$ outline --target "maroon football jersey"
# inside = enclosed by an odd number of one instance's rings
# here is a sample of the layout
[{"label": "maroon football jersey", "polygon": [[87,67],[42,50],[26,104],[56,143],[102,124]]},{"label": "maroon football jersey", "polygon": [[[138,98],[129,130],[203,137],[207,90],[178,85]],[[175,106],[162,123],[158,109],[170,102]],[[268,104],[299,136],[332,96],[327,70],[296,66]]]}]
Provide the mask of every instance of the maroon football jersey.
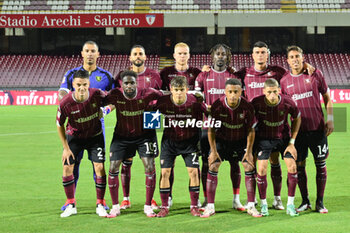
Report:
[{"label": "maroon football jersey", "polygon": [[[141,89],[152,88],[159,90],[161,89],[162,85],[162,81],[158,72],[152,69],[145,67],[145,69],[143,72],[139,73],[138,74],[137,83],[137,87]],[[118,87],[122,87],[122,79],[119,77],[122,72],[119,72],[116,79],[117,81],[116,86]]]},{"label": "maroon football jersey", "polygon": [[320,94],[323,95],[328,91],[328,87],[321,71],[316,70],[311,76],[307,74],[293,75],[289,73],[282,78],[281,83],[282,93],[286,94],[292,97],[295,102],[296,102],[301,113],[301,124],[300,131],[307,131],[324,130],[324,118],[320,101]]},{"label": "maroon football jersey", "polygon": [[161,91],[156,90],[152,88],[145,89],[141,89],[137,88],[137,94],[133,99],[129,99],[125,96],[122,88],[116,88],[111,90],[107,96],[107,102],[116,106],[116,112],[117,122],[114,131],[114,133],[120,136],[133,138],[134,137],[138,137],[144,134],[149,129],[143,130],[143,114],[147,107],[148,108],[150,103],[156,100],[163,95]]},{"label": "maroon football jersey", "polygon": [[196,123],[199,119],[201,121],[203,117],[203,113],[206,113],[206,107],[204,103],[199,103],[196,98],[191,94],[187,94],[186,102],[181,105],[177,105],[173,103],[171,95],[164,96],[159,99],[155,107],[164,115],[164,129],[163,136],[171,139],[175,141],[180,141],[188,139],[197,136],[199,137],[200,128],[196,127]]},{"label": "maroon football jersey", "polygon": [[68,117],[68,122],[66,128],[66,134],[71,135],[75,137],[82,138],[87,138],[92,137],[102,132],[101,122],[99,119],[100,106],[101,107],[105,105],[106,95],[103,91],[93,88],[89,88],[89,96],[87,100],[83,102],[77,102],[74,96],[74,92],[69,93],[61,100],[58,108],[56,120],[58,126],[63,126]]},{"label": "maroon football jersey", "polygon": [[279,103],[273,106],[268,104],[266,99],[264,95],[256,97],[252,101],[255,110],[255,114],[257,121],[257,131],[256,133],[257,137],[264,139],[281,139],[285,138],[290,137],[290,128],[288,122],[288,115],[289,113],[293,119],[297,118],[300,114],[295,102],[289,96],[281,94]]},{"label": "maroon football jersey", "polygon": [[177,76],[183,76],[187,78],[187,81],[189,86],[189,90],[194,90],[195,82],[195,80],[198,75],[198,74],[202,71],[197,68],[193,67],[189,67],[186,71],[179,71],[175,68],[175,64],[174,66],[168,67],[163,68],[160,72],[160,74],[162,81],[162,89],[165,90],[170,90],[170,84],[172,79]]},{"label": "maroon football jersey", "polygon": [[205,97],[205,101],[207,105],[211,105],[219,98],[224,95],[225,85],[226,80],[231,78],[235,78],[236,77],[227,70],[221,71],[222,72],[215,71],[212,67],[209,72],[201,72],[198,76],[195,82],[195,90],[201,91],[203,92]]},{"label": "maroon football jersey", "polygon": [[226,95],[222,97],[214,102],[211,108],[211,116],[216,120],[222,121],[221,128],[216,129],[216,137],[229,141],[234,141],[244,139],[248,136],[248,130],[252,127],[255,122],[254,112],[254,108],[252,104],[247,101],[244,97],[241,97],[238,104],[235,108],[231,108],[227,103]]},{"label": "maroon football jersey", "polygon": [[236,77],[243,81],[245,92],[245,96],[250,102],[254,98],[263,94],[263,91],[264,83],[267,79],[272,78],[276,79],[279,83],[282,78],[287,72],[283,67],[277,66],[273,66],[269,65],[264,71],[260,71],[256,70],[253,66],[249,68],[244,68],[235,73]]}]

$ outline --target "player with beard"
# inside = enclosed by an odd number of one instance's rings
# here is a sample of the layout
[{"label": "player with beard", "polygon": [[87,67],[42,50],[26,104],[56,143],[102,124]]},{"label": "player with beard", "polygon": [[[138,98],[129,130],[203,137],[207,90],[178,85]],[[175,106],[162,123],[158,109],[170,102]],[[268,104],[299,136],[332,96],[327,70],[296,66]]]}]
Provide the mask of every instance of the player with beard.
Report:
[{"label": "player with beard", "polygon": [[[316,203],[316,211],[323,214],[328,212],[323,202],[324,193],[327,179],[327,175],[326,160],[329,154],[327,138],[334,130],[333,115],[333,105],[330,97],[329,90],[324,77],[321,71],[317,70],[311,75],[303,71],[303,52],[301,48],[297,46],[291,46],[287,48],[287,61],[291,69],[290,73],[284,76],[281,81],[282,92],[290,96],[296,101],[301,112],[302,123],[300,131],[296,139],[295,146],[297,150],[298,154],[297,166],[299,179],[298,184],[303,201],[297,210],[301,212],[312,208],[310,202],[308,195],[307,182],[307,176],[305,168],[308,155],[308,148],[313,153],[316,170],[317,198]],[[320,95],[322,95],[324,101],[324,105],[327,112],[327,121],[325,122],[320,101]]]},{"label": "player with beard", "polygon": [[[195,90],[203,92],[205,97],[205,103],[210,107],[218,99],[224,95],[225,83],[228,79],[236,77],[230,71],[229,65],[230,65],[232,55],[230,49],[227,45],[223,44],[216,44],[210,51],[211,57],[213,62],[212,66],[208,72],[201,72],[198,76],[195,82]],[[203,210],[207,203],[206,185],[207,181],[208,171],[208,159],[210,147],[208,140],[208,129],[203,128],[202,131],[200,143],[202,156],[202,168],[201,175],[204,195],[205,199],[202,205],[201,211]],[[239,196],[240,190],[240,185],[241,175],[239,166],[238,161],[230,163],[231,167],[231,178],[233,189],[233,208],[234,208],[243,212],[244,208],[240,202]]]},{"label": "player with beard", "polygon": [[[257,41],[253,46],[252,53],[252,57],[254,61],[254,65],[248,68],[243,68],[234,74],[238,77],[237,78],[241,79],[244,85],[245,93],[245,97],[250,101],[254,98],[263,94],[264,83],[268,78],[273,78],[279,82],[284,75],[288,73],[286,69],[280,66],[268,64],[269,57],[270,55],[270,51],[267,44],[261,41]],[[271,174],[271,178],[273,185],[274,195],[274,199],[272,207],[277,210],[283,210],[284,208],[280,195],[282,186],[282,172],[279,159],[279,152],[273,152],[270,157]],[[316,69],[307,63],[304,63],[303,69],[312,72]]]},{"label": "player with beard", "polygon": [[[137,88],[143,89],[148,88],[161,89],[162,85],[162,81],[158,72],[145,66],[145,62],[147,58],[144,47],[140,45],[134,45],[131,49],[129,59],[132,65],[129,69],[137,73],[138,77],[137,78]],[[122,185],[123,189],[124,199],[121,204],[121,209],[126,209],[131,207],[130,196],[130,185],[131,175],[132,157],[122,162],[121,177]],[[122,80],[120,76],[121,72],[116,76],[116,86],[122,87]],[[152,199],[152,204],[153,208],[157,209],[157,203]]]},{"label": "player with beard", "polygon": [[[296,165],[297,154],[294,144],[301,122],[300,112],[292,98],[286,95],[280,94],[281,90],[276,79],[267,79],[264,83],[263,95],[257,97],[252,100],[252,105],[254,106],[257,123],[256,141],[258,160],[258,172],[257,181],[261,203],[261,213],[264,217],[269,215],[266,197],[267,183],[266,174],[267,172],[268,160],[272,152],[279,151],[286,164],[288,172],[288,178],[287,182],[288,186],[288,194],[287,213],[291,216],[298,216],[294,204],[295,191],[298,180]],[[290,129],[288,122],[288,115],[292,116],[291,117],[292,124]]]},{"label": "player with beard", "polygon": [[[88,41],[84,43],[82,48],[81,55],[83,59],[83,65],[72,69],[67,72],[64,76],[62,83],[59,90],[59,102],[66,95],[72,91],[74,91],[74,88],[72,84],[74,75],[77,71],[82,70],[88,71],[90,76],[89,75],[90,87],[93,88],[97,88],[103,91],[109,91],[114,87],[114,83],[113,76],[107,71],[97,66],[97,60],[100,55],[98,45],[93,41]],[[74,171],[73,170],[74,176],[75,188],[78,182],[79,176],[79,169],[81,160],[83,157],[83,151],[75,156]],[[104,116],[111,112],[115,108],[111,105],[103,108]],[[101,118],[103,133],[105,133],[104,118]],[[63,212],[68,204],[67,201],[61,208]],[[109,209],[104,200],[104,205],[107,211]],[[95,171],[93,174],[95,181],[96,181]]]},{"label": "player with beard", "polygon": [[113,206],[108,217],[112,218],[120,215],[120,209],[118,197],[119,181],[118,176],[121,163],[126,160],[135,156],[137,150],[144,166],[146,179],[146,199],[144,207],[144,212],[148,218],[157,216],[153,211],[151,204],[154,192],[156,181],[156,174],[154,160],[158,153],[157,137],[155,130],[143,129],[143,113],[149,107],[150,103],[155,101],[162,96],[162,92],[151,88],[137,88],[138,75],[133,71],[125,71],[121,74],[122,82],[122,88],[115,88],[107,95],[107,102],[116,106],[116,110],[117,122],[115,127],[112,141],[110,147],[110,167],[108,180]]}]

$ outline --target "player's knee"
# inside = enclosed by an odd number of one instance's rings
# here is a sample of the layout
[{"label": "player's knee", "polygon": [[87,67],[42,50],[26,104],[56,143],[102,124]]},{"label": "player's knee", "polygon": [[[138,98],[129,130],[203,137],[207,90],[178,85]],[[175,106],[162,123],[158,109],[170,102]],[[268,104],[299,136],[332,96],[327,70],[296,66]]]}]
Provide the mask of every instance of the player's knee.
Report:
[{"label": "player's knee", "polygon": [[267,167],[268,166],[259,164],[258,169],[258,173],[261,177],[262,176],[266,175],[267,171]]},{"label": "player's knee", "polygon": [[69,176],[73,174],[74,166],[75,165],[64,165],[63,168],[63,175],[65,176]]},{"label": "player's knee", "polygon": [[113,173],[118,173],[119,171],[119,166],[121,162],[122,161],[119,160],[115,161],[110,161],[110,164],[109,171]]},{"label": "player's knee", "polygon": [[221,162],[215,162],[211,164],[209,168],[210,171],[218,172],[219,168],[221,164]]},{"label": "player's knee", "polygon": [[188,170],[189,176],[191,180],[198,179],[198,169],[196,168],[188,168]]},{"label": "player's knee", "polygon": [[294,160],[295,159],[285,158],[285,160],[287,167],[287,171],[290,173],[296,173],[297,171],[297,166]]},{"label": "player's knee", "polygon": [[243,162],[242,164],[244,168],[245,173],[246,172],[250,172],[254,170],[254,167],[248,163],[247,162]]},{"label": "player's knee", "polygon": [[169,179],[171,172],[171,168],[164,168],[166,169],[162,168],[161,171],[161,178],[164,179]]},{"label": "player's knee", "polygon": [[104,163],[94,163],[94,167],[96,174],[98,174],[104,172]]}]

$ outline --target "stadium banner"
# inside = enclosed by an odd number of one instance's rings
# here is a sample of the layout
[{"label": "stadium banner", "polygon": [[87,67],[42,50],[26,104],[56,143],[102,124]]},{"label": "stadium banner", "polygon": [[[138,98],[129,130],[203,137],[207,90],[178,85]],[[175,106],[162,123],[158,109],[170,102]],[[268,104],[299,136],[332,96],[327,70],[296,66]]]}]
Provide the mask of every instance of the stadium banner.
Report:
[{"label": "stadium banner", "polygon": [[0,19],[0,28],[93,28],[116,27],[164,27],[164,14],[1,14]]},{"label": "stadium banner", "polygon": [[[0,105],[59,105],[58,96],[58,91],[0,91]],[[330,96],[334,103],[350,103],[350,89],[330,89]],[[322,102],[322,97],[320,97],[320,98]]]}]

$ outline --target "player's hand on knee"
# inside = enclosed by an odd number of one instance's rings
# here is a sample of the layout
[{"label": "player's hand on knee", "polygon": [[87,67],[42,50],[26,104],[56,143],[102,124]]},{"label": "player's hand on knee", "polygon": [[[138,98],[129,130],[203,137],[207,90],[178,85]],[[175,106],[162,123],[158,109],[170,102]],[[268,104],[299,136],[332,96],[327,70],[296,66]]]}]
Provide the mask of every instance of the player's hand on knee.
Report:
[{"label": "player's hand on knee", "polygon": [[67,162],[68,163],[66,164],[71,165],[70,162],[69,158],[72,157],[74,161],[75,158],[74,155],[70,149],[68,148],[69,149],[65,149],[63,150],[62,159],[62,163],[64,166],[66,160]]},{"label": "player's hand on knee", "polygon": [[253,154],[250,152],[246,152],[243,157],[242,160],[242,162],[246,162],[251,166],[254,168],[255,168]]},{"label": "player's hand on knee", "polygon": [[333,121],[329,120],[325,123],[325,130],[326,136],[329,136],[334,130],[334,125]]},{"label": "player's hand on knee", "polygon": [[296,162],[297,159],[297,152],[295,147],[294,144],[289,144],[284,152],[284,154],[285,156],[288,151],[290,153]]},{"label": "player's hand on knee", "polygon": [[209,166],[215,162],[217,162],[217,161],[221,163],[222,161],[218,153],[214,151],[211,151],[209,155],[208,160]]}]

